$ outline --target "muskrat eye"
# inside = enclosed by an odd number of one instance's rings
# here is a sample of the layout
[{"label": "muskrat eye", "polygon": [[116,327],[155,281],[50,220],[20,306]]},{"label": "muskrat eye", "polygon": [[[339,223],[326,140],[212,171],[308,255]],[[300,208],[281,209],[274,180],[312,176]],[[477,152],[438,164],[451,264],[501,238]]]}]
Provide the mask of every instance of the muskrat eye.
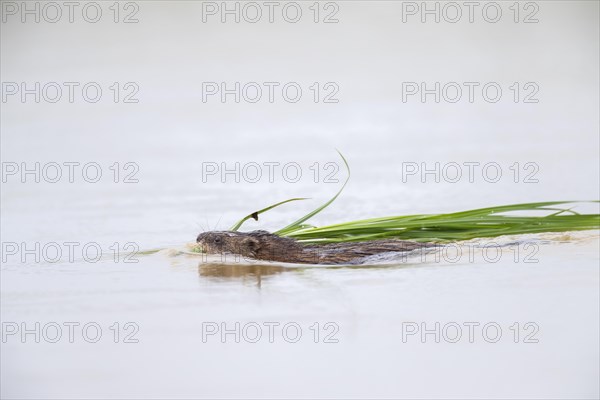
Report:
[{"label": "muskrat eye", "polygon": [[221,242],[221,238],[220,237],[216,237],[214,240],[214,242],[218,244],[219,243]]}]

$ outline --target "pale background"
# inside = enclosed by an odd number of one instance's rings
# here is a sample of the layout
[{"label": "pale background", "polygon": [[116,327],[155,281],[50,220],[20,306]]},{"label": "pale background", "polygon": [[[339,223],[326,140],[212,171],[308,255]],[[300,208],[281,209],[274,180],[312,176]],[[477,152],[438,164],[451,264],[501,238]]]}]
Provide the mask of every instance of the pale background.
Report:
[{"label": "pale background", "polygon": [[[248,222],[247,228],[277,229],[334,195],[340,184],[314,183],[308,174],[314,161],[341,163],[336,148],[349,160],[353,175],[342,197],[312,222],[319,224],[386,215],[453,211],[502,204],[548,200],[599,199],[599,10],[597,1],[539,1],[538,24],[513,23],[510,2],[501,2],[504,16],[497,24],[486,23],[477,12],[474,23],[421,23],[416,15],[403,24],[401,1],[340,1],[337,24],[313,23],[308,8],[313,2],[300,2],[306,14],[298,24],[285,23],[277,13],[275,23],[220,23],[217,16],[202,23],[202,1],[140,1],[137,24],[112,23],[108,3],[102,3],[106,16],[97,24],[84,23],[78,14],[75,23],[22,23],[12,15],[1,26],[1,82],[98,81],[106,91],[100,102],[22,103],[12,98],[1,104],[1,156],[3,162],[59,162],[138,163],[140,183],[22,183],[12,180],[2,185],[2,242],[96,241],[106,247],[114,243],[136,242],[141,249],[178,248],[209,226],[225,229],[245,214],[289,197],[312,197],[312,202],[292,204],[266,215],[260,223]],[[21,263],[13,257],[2,266],[2,321],[32,322],[96,321],[106,328],[113,322],[137,322],[139,344],[90,343],[3,343],[1,361],[2,398],[74,397],[509,397],[598,398],[599,312],[598,235],[592,231],[564,243],[552,235],[539,251],[536,264],[516,263],[508,256],[500,262],[421,263],[366,269],[299,269],[263,276],[260,287],[252,273],[236,277],[215,276],[193,257],[139,256],[140,263]],[[340,343],[201,343],[201,327],[203,322],[297,321],[304,327],[332,320],[340,326]],[[473,183],[402,182],[402,162],[499,162],[505,174],[512,163],[537,163],[539,184],[514,183],[509,177],[493,184],[479,178]],[[507,335],[498,343],[401,343],[401,323],[405,322],[498,321]],[[221,103],[216,99],[202,103],[202,82],[296,81],[306,90],[300,102]],[[295,185],[277,177],[274,183],[201,182],[202,162],[273,162],[298,162],[307,175]],[[404,82],[498,82],[505,91],[499,103],[490,104],[477,97],[474,103],[401,102]],[[136,82],[140,89],[137,104],[112,103],[108,88],[113,82]],[[340,88],[337,104],[312,103],[308,87],[314,82],[336,82]],[[512,343],[507,330],[514,322],[539,324],[539,344]],[[536,81],[540,88],[537,104],[513,103],[509,85]]]}]

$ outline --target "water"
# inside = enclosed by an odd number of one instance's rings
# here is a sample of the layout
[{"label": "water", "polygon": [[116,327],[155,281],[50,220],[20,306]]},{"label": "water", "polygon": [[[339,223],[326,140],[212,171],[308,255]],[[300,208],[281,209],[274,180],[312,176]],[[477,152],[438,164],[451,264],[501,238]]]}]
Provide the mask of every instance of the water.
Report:
[{"label": "water", "polygon": [[[352,180],[334,204],[311,221],[317,225],[378,216],[455,211],[498,204],[565,199],[598,199],[598,4],[593,2],[540,2],[539,24],[490,23],[429,24],[401,23],[400,2],[340,2],[339,24],[290,23],[237,24],[201,23],[201,2],[140,2],[138,24],[89,23],[23,24],[10,20],[2,24],[2,82],[99,82],[105,94],[100,102],[2,102],[1,153],[3,163],[98,162],[103,174],[98,183],[88,183],[80,176],[54,183],[10,176],[1,188],[1,242],[28,245],[58,243],[63,255],[57,262],[2,251],[1,310],[3,330],[40,327],[40,344],[34,334],[5,336],[1,358],[2,398],[391,397],[514,397],[597,398],[599,394],[599,236],[597,231],[501,238],[500,258],[467,242],[461,255],[386,260],[355,267],[324,267],[234,262],[224,266],[216,259],[177,253],[203,229],[226,229],[247,213],[291,197],[312,197],[307,201],[288,204],[244,225],[244,229],[279,229],[334,195],[347,175],[335,149],[340,149],[350,162]],[[201,82],[299,82],[306,94],[299,103],[202,102]],[[498,82],[505,91],[501,102],[401,102],[403,82]],[[237,163],[298,163],[303,175],[295,184],[278,169],[271,184],[266,174],[256,183],[226,175],[202,176],[202,162],[232,168]],[[403,174],[407,165],[435,164],[459,163],[463,176],[458,182]],[[113,103],[111,83],[137,82],[139,104]],[[313,103],[311,83],[337,82],[339,103]],[[513,102],[511,83],[537,82],[539,103]],[[478,169],[470,183],[464,162],[497,163],[503,175],[494,183]],[[97,244],[106,254],[99,262],[80,250],[87,243]],[[72,261],[64,242],[77,242]],[[94,338],[96,326],[103,331],[96,344],[86,341]],[[122,259],[137,247],[133,264]],[[61,328],[62,338],[51,344],[56,327]],[[122,182],[132,170],[137,183]],[[68,323],[74,323],[73,343],[69,341]],[[579,209],[597,212],[597,207],[586,205]],[[324,179],[332,170],[335,183]]]}]

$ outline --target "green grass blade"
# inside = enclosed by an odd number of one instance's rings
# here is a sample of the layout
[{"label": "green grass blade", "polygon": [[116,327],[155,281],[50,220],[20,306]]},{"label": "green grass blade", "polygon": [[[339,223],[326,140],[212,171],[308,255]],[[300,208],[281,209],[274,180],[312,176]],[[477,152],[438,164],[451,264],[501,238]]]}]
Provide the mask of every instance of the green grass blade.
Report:
[{"label": "green grass blade", "polygon": [[[483,208],[443,214],[422,214],[373,218],[316,227],[305,222],[333,203],[342,192],[350,178],[349,164],[343,155],[338,151],[348,171],[348,176],[339,191],[327,202],[301,218],[274,233],[278,235],[292,237],[304,243],[327,243],[371,240],[392,238],[421,241],[454,241],[497,236],[547,232],[557,232],[600,229],[600,214],[581,214],[568,207],[560,207],[566,204],[585,203],[581,201],[557,201],[516,204]],[[230,230],[237,231],[245,221],[251,218],[258,220],[258,215],[287,202],[303,200],[307,198],[293,198],[273,205],[250,214],[236,223]],[[545,216],[513,215],[516,213],[545,212]],[[597,199],[587,203],[599,203]]]},{"label": "green grass blade", "polygon": [[289,234],[298,229],[302,229],[301,225],[306,221],[314,216],[334,202],[344,189],[350,178],[350,170],[349,165],[342,153],[338,151],[338,153],[344,162],[348,173],[348,175],[344,183],[338,192],[328,201],[324,204],[302,217],[296,221],[281,229],[273,233],[281,236]]},{"label": "green grass blade", "polygon": [[[561,209],[553,206],[576,202],[570,201],[556,201],[508,205],[444,214],[432,214],[386,217],[354,221],[314,228],[300,228],[285,234],[306,243],[321,243],[370,240],[389,238],[426,241],[441,241],[466,240],[481,237],[491,237],[532,233],[575,231],[579,230],[600,229],[600,214],[578,214],[568,208]],[[548,216],[523,216],[505,215],[510,212],[541,211],[548,211]],[[589,203],[598,203],[597,200]]]},{"label": "green grass blade", "polygon": [[286,203],[294,201],[305,200],[309,198],[292,198],[272,205],[258,211],[256,211],[246,216],[240,220],[229,229],[231,231],[237,231],[242,225],[246,221],[251,218],[257,221],[260,214],[267,211]]}]

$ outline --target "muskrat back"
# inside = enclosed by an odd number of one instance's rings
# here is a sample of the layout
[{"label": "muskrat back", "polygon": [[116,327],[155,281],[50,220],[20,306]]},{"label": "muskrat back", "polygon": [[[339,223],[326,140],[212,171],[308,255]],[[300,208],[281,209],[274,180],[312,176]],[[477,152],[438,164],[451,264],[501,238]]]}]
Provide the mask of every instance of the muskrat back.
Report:
[{"label": "muskrat back", "polygon": [[205,253],[212,254],[223,254],[227,253],[240,255],[244,257],[261,260],[294,263],[319,264],[345,264],[359,263],[366,257],[389,252],[405,252],[438,245],[434,243],[426,243],[393,239],[373,240],[369,241],[303,245],[296,240],[276,235],[265,231],[259,230],[250,232],[212,231],[199,234],[197,238],[197,242]]}]

